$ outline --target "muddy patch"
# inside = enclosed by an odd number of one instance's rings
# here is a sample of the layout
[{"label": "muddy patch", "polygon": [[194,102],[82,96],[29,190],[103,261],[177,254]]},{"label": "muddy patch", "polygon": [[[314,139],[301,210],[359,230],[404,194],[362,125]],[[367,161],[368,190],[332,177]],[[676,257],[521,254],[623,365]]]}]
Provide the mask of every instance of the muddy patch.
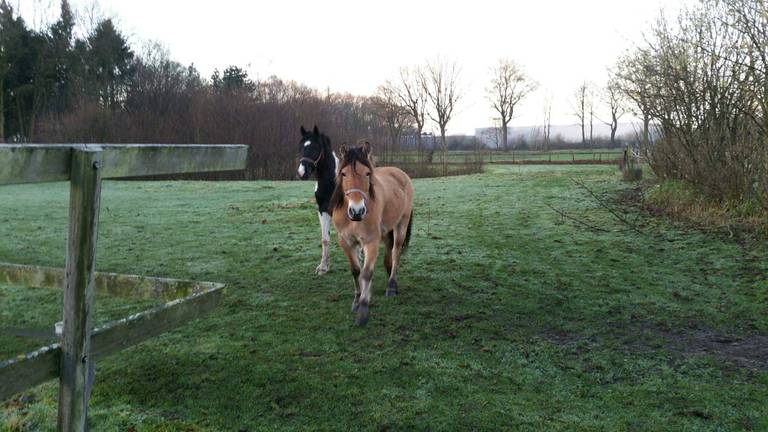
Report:
[{"label": "muddy patch", "polygon": [[741,368],[764,370],[768,370],[768,335],[759,334],[743,335],[727,335],[707,329],[696,329],[688,331],[674,331],[652,328],[651,331],[664,341],[663,347],[670,351],[679,353],[687,357],[699,355],[709,355],[723,361]]},{"label": "muddy patch", "polygon": [[628,353],[633,354],[663,350],[686,358],[704,355],[713,357],[725,365],[743,369],[768,371],[768,334],[730,335],[707,329],[696,328],[692,329],[674,330],[665,329],[651,324],[642,324],[633,330],[624,329],[611,336],[605,337],[586,337],[576,334],[568,334],[556,331],[548,331],[542,335],[544,339],[553,344],[569,349],[579,348],[575,351],[583,351],[588,349],[584,345],[591,347],[615,345],[616,340]]}]

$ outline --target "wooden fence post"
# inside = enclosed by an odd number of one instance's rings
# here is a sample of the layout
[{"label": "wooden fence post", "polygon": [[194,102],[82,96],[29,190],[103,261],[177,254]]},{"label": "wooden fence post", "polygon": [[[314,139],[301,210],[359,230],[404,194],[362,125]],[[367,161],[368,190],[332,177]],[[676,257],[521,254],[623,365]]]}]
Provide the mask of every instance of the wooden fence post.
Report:
[{"label": "wooden fence post", "polygon": [[70,201],[66,267],[66,286],[64,292],[64,307],[58,419],[58,430],[62,432],[82,432],[87,430],[87,408],[92,378],[88,379],[92,369],[90,354],[90,341],[93,324],[92,315],[93,308],[95,257],[100,200],[102,151],[99,147],[76,147],[72,149],[70,180]]}]

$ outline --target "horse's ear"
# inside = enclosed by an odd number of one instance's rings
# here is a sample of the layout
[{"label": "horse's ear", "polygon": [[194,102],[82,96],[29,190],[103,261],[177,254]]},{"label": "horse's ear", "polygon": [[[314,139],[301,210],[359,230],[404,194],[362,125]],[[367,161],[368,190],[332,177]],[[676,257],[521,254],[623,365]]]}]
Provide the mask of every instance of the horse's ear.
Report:
[{"label": "horse's ear", "polygon": [[316,124],[315,126],[314,124],[313,133],[316,136],[320,135],[319,134],[319,130]]},{"label": "horse's ear", "polygon": [[302,135],[303,136],[307,134],[307,132],[305,128],[301,124],[300,131]]},{"label": "horse's ear", "polygon": [[348,151],[348,149],[346,143],[342,143],[340,147],[340,153],[342,160],[344,157],[344,156]]},{"label": "horse's ear", "polygon": [[364,141],[361,146],[362,150],[367,158],[371,156],[371,146],[369,142],[368,141]]}]

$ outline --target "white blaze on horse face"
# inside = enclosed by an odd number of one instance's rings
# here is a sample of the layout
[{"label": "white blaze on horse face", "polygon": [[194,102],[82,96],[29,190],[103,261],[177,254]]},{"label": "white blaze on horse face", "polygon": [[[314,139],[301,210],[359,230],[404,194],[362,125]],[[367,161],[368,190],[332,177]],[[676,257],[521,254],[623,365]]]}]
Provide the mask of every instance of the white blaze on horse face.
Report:
[{"label": "white blaze on horse face", "polygon": [[304,147],[306,147],[310,145],[311,145],[311,141],[307,140],[309,141],[307,141],[304,143]]},{"label": "white blaze on horse face", "polygon": [[359,213],[363,211],[365,211],[365,201],[361,199],[361,200],[357,201],[353,201],[350,196],[348,199],[348,209],[350,212]]},{"label": "white blaze on horse face", "polygon": [[298,169],[298,173],[299,177],[303,177],[305,173],[305,168],[302,163],[300,163]]},{"label": "white blaze on horse face", "polygon": [[317,192],[318,188],[318,183],[316,182],[315,181],[314,192]]}]

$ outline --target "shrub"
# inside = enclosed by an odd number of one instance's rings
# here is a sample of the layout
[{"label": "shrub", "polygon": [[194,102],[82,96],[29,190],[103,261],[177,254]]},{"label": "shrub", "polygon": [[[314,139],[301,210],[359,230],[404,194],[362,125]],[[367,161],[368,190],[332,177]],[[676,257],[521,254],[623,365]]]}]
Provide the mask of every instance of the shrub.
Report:
[{"label": "shrub", "polygon": [[624,169],[622,174],[623,180],[633,182],[641,180],[643,176],[643,172],[642,167],[638,166],[631,166]]},{"label": "shrub", "polygon": [[[625,96],[631,100],[644,122],[643,151],[653,172],[661,180],[682,180],[694,185],[696,189],[718,203],[732,202],[757,203],[767,207],[768,177],[768,117],[768,67],[765,53],[768,48],[768,39],[754,35],[764,35],[768,24],[768,3],[756,0],[734,0],[727,2],[704,0],[692,8],[683,10],[673,23],[662,16],[648,33],[647,43],[622,59],[617,68],[617,77]],[[648,130],[655,130],[660,138],[652,143]]]}]

